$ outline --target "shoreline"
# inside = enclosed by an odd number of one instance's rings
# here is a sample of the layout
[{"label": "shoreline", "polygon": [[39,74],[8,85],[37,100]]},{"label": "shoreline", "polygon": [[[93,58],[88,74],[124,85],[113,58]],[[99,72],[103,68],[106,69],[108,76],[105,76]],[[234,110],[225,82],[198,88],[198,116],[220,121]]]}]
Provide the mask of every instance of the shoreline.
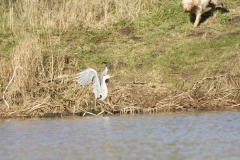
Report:
[{"label": "shoreline", "polygon": [[133,113],[120,114],[120,110],[118,113],[112,113],[108,111],[104,111],[105,112],[101,113],[102,111],[98,111],[90,112],[91,114],[83,112],[69,113],[66,112],[62,113],[47,113],[43,115],[33,116],[29,115],[25,115],[7,116],[2,116],[1,115],[0,120],[7,120],[14,119],[18,120],[33,119],[43,119],[62,118],[89,118],[108,117],[112,117],[131,116],[141,116],[145,115],[152,116],[150,115],[169,114],[192,114],[211,113],[215,113],[234,112],[240,112],[240,109],[232,109],[223,108],[219,109],[203,110],[197,110],[181,111],[177,110],[173,111],[168,111],[164,112],[158,111],[154,113],[137,113],[131,114]]}]

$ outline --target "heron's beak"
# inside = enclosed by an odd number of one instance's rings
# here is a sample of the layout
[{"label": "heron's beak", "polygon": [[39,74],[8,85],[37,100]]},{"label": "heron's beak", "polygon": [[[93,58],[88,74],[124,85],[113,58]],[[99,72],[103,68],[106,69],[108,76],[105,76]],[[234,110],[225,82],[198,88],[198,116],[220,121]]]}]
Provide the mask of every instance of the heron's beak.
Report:
[{"label": "heron's beak", "polygon": [[113,76],[109,76],[109,78],[115,77]]}]

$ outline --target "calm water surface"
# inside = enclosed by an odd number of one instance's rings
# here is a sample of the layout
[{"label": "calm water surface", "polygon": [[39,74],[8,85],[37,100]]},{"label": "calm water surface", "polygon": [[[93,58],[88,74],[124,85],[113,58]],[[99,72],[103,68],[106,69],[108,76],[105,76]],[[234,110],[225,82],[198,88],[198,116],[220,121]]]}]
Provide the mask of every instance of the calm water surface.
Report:
[{"label": "calm water surface", "polygon": [[240,159],[240,113],[236,112],[224,112],[221,113],[164,114],[114,117],[86,118],[75,118],[47,119],[9,120],[0,121],[0,159],[40,159],[112,159],[132,159],[169,159],[173,160],[177,159],[181,160],[214,159],[218,160],[221,159],[235,160]]}]

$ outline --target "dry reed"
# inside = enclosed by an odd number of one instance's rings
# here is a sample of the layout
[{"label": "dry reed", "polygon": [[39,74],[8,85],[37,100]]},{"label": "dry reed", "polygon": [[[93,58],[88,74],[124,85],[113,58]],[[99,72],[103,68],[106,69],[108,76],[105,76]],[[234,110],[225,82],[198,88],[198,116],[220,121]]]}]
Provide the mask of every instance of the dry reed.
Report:
[{"label": "dry reed", "polygon": [[194,83],[194,85],[187,91],[174,95],[172,95],[162,100],[157,103],[158,109],[161,111],[200,111],[213,110],[217,111],[224,110],[236,111],[240,110],[240,75],[228,74],[219,76],[211,77],[206,77]]},{"label": "dry reed", "polygon": [[[104,29],[105,27],[121,20],[133,21],[141,13],[141,9],[155,3],[139,0],[124,0],[120,1],[112,0],[54,0],[50,1],[44,0],[10,0],[2,3],[6,7],[1,12],[7,23],[2,25],[3,29],[10,29],[15,36],[11,40],[17,42],[15,47],[11,52],[9,57],[2,56],[0,67],[1,88],[5,88],[3,95],[0,112],[1,116],[20,116],[29,115],[33,116],[51,112],[55,113],[70,112],[77,112],[81,111],[81,107],[85,105],[84,110],[91,110],[92,94],[91,89],[82,88],[77,85],[74,79],[76,71],[74,65],[77,59],[72,55],[62,50],[58,50],[58,45],[60,45],[60,38],[56,36],[52,37],[52,34],[56,29],[63,32],[68,30],[71,25],[81,24],[85,28]],[[66,62],[71,58],[72,64],[72,69],[66,69]],[[21,67],[22,69],[15,70],[16,67]]]},{"label": "dry reed", "polygon": [[17,0],[13,3],[9,3],[9,7],[10,9],[9,14],[10,18],[9,22],[13,28],[14,26],[14,20],[17,15],[22,21],[26,22],[25,25],[29,25],[37,28],[41,27],[48,28],[57,28],[67,30],[69,26],[74,24],[77,22],[82,23],[84,27],[98,28],[102,28],[106,26],[124,19],[125,20],[133,21],[141,12],[143,7],[151,5],[155,3],[154,1],[150,3],[146,1],[138,0],[123,0],[119,1],[115,0],[63,0],[54,0],[50,1],[42,0]]},{"label": "dry reed", "polygon": [[[1,26],[4,28],[10,28],[15,36],[12,40],[17,41],[16,46],[11,52],[9,57],[1,57],[0,62],[0,74],[1,88],[5,88],[0,105],[0,117],[31,116],[43,116],[47,113],[71,113],[84,112],[85,114],[93,109],[94,103],[93,95],[91,85],[82,87],[75,82],[75,77],[76,69],[74,69],[77,58],[63,50],[58,50],[61,41],[59,37],[52,37],[51,34],[54,30],[67,31],[70,26],[81,23],[83,27],[89,27],[97,29],[102,29],[105,27],[121,20],[133,21],[140,14],[146,13],[142,8],[152,8],[158,0],[145,1],[139,0],[124,0],[120,1],[114,0],[54,0],[50,1],[44,0],[9,0],[7,4],[8,8],[3,11],[4,18],[8,20],[8,24]],[[222,105],[226,107],[239,108],[239,75],[228,75],[222,77],[206,78],[198,82],[188,92],[184,92],[178,95],[172,95],[166,98],[159,90],[149,87],[145,83],[139,84],[135,83],[129,84],[116,84],[109,87],[109,96],[105,102],[98,102],[98,106],[101,104],[106,111],[115,112],[119,112],[122,108],[130,106],[146,108],[157,106],[158,110],[165,111],[175,111],[174,110],[194,107],[199,109],[208,106],[218,107]],[[66,70],[66,63],[70,56],[72,68]],[[15,70],[16,67],[21,67],[22,69]],[[41,37],[43,31],[45,36]]]}]

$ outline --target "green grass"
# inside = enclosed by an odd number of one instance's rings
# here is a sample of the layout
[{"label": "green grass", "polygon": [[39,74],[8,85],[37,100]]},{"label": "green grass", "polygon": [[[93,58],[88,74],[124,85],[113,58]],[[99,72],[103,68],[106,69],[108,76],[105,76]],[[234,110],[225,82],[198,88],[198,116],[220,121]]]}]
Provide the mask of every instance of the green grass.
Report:
[{"label": "green grass", "polygon": [[[233,25],[228,23],[231,18],[238,15],[230,11],[226,13],[215,12],[213,17],[208,18],[205,22],[201,23],[199,28],[194,29],[192,24],[189,21],[189,14],[183,13],[180,1],[172,0],[167,0],[145,7],[149,14],[140,14],[138,18],[133,21],[127,19],[123,19],[101,29],[87,28],[80,21],[70,26],[67,30],[55,29],[54,30],[34,28],[29,31],[33,34],[38,30],[38,36],[41,43],[44,61],[43,65],[47,66],[50,62],[51,54],[70,54],[74,57],[74,61],[66,65],[72,65],[76,66],[73,73],[88,67],[97,68],[102,68],[106,65],[111,67],[110,73],[121,75],[123,69],[125,73],[127,73],[126,77],[121,77],[120,81],[126,78],[131,78],[140,77],[144,80],[154,81],[162,78],[163,82],[177,84],[179,81],[186,80],[189,84],[206,75],[212,75],[221,74],[220,70],[226,68],[226,73],[232,68],[236,67],[235,61],[240,58],[239,56],[240,34],[239,23]],[[2,51],[1,56],[10,53],[18,43],[17,41],[12,41],[12,36],[17,37],[19,33],[9,31],[9,27],[4,30],[0,30],[0,38],[5,40],[0,45]],[[56,45],[51,45],[47,42],[54,37],[60,37],[60,44]],[[233,0],[229,0],[227,3],[229,10],[240,3]],[[0,23],[6,24],[7,19],[0,17]],[[225,68],[226,61],[229,67]],[[216,68],[221,68],[217,73]],[[228,55],[229,51],[232,54]]]}]

